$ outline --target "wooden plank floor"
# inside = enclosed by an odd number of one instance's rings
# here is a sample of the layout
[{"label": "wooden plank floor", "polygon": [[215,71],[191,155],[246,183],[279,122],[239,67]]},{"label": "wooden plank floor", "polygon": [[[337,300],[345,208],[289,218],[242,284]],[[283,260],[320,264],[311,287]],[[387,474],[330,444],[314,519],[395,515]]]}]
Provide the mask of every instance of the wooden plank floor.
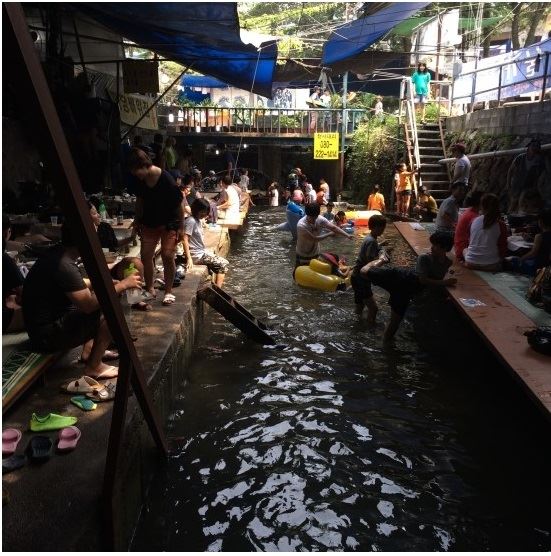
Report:
[{"label": "wooden plank floor", "polygon": [[[538,354],[528,344],[523,332],[535,328],[536,324],[474,272],[455,262],[452,268],[459,284],[448,290],[453,301],[469,322],[519,382],[548,418],[551,419],[551,358]],[[395,226],[413,250],[418,254],[430,251],[429,233],[424,230],[414,230],[408,222],[395,222]],[[459,298],[480,300],[486,306],[466,307]]]}]

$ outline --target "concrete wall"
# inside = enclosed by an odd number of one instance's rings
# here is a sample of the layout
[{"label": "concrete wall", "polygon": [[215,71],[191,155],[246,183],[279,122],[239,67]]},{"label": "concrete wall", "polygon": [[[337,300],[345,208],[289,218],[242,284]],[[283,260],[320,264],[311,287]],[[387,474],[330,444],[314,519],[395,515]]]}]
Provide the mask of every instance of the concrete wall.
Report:
[{"label": "concrete wall", "polygon": [[550,133],[551,127],[551,101],[545,101],[542,106],[540,103],[527,103],[516,105],[477,111],[460,116],[449,117],[446,121],[446,131],[451,132],[477,130],[493,135],[515,135],[530,136]]}]

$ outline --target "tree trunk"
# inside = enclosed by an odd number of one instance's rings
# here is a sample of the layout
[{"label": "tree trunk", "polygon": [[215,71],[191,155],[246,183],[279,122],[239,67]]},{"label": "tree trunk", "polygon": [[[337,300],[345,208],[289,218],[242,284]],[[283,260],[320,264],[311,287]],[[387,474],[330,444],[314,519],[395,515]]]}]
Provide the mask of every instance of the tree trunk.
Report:
[{"label": "tree trunk", "polygon": [[522,3],[518,3],[514,6],[513,10],[513,17],[511,27],[511,34],[513,50],[517,50],[520,49],[519,31],[520,23],[520,15],[522,8]]},{"label": "tree trunk", "polygon": [[529,46],[535,42],[535,34],[538,24],[544,19],[546,8],[546,4],[543,2],[532,4],[533,11],[529,17],[529,22],[528,33],[524,45],[525,47]]}]

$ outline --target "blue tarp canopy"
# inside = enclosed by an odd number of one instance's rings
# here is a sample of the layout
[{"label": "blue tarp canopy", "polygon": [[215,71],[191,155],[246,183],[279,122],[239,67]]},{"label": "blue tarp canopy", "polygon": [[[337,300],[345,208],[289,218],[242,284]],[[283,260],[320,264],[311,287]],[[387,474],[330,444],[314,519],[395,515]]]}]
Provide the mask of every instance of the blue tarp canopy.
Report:
[{"label": "blue tarp canopy", "polygon": [[182,87],[186,87],[209,88],[225,88],[229,87],[228,83],[223,82],[215,78],[209,76],[205,76],[185,74],[182,77],[180,84]]},{"label": "blue tarp canopy", "polygon": [[387,7],[380,10],[373,15],[347,23],[336,29],[330,36],[323,49],[322,64],[327,66],[351,57],[361,52],[381,38],[391,29],[405,19],[410,17],[419,10],[428,5],[430,2],[406,2],[402,3],[394,3]]},{"label": "blue tarp canopy", "polygon": [[254,45],[245,45],[240,37],[236,2],[200,2],[192,3],[166,2],[150,3],[126,2],[108,3],[73,3],[74,8],[81,11],[140,46],[186,65],[191,64],[193,69],[245,90],[250,90],[271,99],[271,85],[277,57],[277,46],[275,42],[263,43],[258,50]]}]

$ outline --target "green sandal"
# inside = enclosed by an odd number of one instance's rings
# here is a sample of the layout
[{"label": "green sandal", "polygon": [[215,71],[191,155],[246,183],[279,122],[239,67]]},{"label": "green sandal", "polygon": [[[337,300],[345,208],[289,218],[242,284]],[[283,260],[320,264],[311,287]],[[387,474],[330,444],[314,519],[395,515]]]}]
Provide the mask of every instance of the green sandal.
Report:
[{"label": "green sandal", "polygon": [[30,422],[30,430],[34,432],[38,432],[52,430],[57,430],[74,425],[77,421],[77,417],[64,416],[52,413],[51,413],[44,417],[40,417],[33,413]]},{"label": "green sandal", "polygon": [[76,406],[85,411],[91,411],[97,409],[97,404],[85,396],[83,394],[79,396],[75,396],[70,399],[71,403],[72,403]]}]

